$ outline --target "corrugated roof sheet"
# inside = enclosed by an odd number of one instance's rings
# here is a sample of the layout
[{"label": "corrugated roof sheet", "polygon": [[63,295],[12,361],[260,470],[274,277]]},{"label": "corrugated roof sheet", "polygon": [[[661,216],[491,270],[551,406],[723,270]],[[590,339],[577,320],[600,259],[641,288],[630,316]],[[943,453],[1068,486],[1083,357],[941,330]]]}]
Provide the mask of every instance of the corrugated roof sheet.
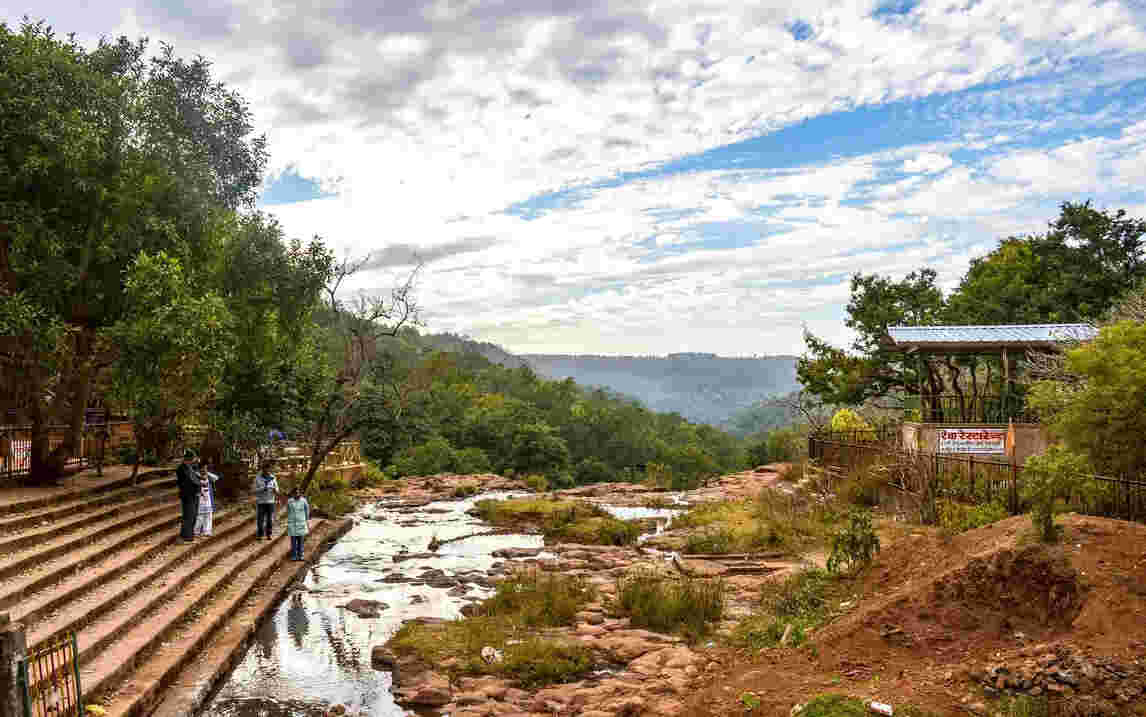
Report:
[{"label": "corrugated roof sheet", "polygon": [[976,343],[992,344],[1011,343],[1015,344],[1078,341],[1094,338],[1098,330],[1088,324],[1036,324],[1032,325],[931,326],[903,326],[889,327],[888,334],[896,344],[935,343],[957,343],[961,344]]}]

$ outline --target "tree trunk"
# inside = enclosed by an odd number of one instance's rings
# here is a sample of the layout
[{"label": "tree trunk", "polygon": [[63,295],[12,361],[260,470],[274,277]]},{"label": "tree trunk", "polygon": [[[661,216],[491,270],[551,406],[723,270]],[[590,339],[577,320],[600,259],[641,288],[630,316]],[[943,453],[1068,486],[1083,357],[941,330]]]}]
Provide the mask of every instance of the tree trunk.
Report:
[{"label": "tree trunk", "polygon": [[[91,390],[93,369],[92,360],[94,352],[94,332],[90,329],[81,329],[76,338],[75,357],[71,367],[73,375],[61,384],[69,387],[70,399],[63,439],[43,460],[38,466],[33,466],[32,481],[36,483],[53,482],[66,474],[68,460],[79,454],[82,446],[86,409]],[[43,435],[43,447],[47,447],[47,436]],[[41,423],[41,436],[46,427]],[[35,445],[35,428],[32,444]]]}]

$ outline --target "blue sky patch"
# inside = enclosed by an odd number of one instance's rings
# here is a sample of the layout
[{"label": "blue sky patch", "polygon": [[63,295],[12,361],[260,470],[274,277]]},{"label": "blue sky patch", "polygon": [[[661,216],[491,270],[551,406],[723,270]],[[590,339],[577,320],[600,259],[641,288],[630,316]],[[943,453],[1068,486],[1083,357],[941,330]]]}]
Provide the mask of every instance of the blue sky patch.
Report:
[{"label": "blue sky patch", "polygon": [[796,41],[805,41],[812,37],[814,33],[813,27],[807,22],[803,20],[797,20],[786,27]]},{"label": "blue sky patch", "polygon": [[265,189],[259,199],[259,205],[270,206],[288,204],[334,196],[333,193],[324,192],[318,182],[299,175],[293,167],[286,170]]}]

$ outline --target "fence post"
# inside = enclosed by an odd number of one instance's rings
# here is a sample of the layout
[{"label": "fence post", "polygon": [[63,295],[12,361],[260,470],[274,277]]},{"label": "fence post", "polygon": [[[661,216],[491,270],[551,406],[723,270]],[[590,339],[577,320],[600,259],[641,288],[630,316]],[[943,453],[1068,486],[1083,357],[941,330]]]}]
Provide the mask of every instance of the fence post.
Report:
[{"label": "fence post", "polygon": [[9,613],[2,613],[0,617],[0,717],[23,717],[24,707],[23,695],[19,683],[18,666],[26,658],[27,653],[25,629],[21,623],[11,623]]},{"label": "fence post", "polygon": [[1011,494],[1010,498],[1011,506],[1011,514],[1014,515],[1018,514],[1019,510],[1018,489],[1018,476],[1019,470],[1017,464],[1013,463],[1011,465]]}]

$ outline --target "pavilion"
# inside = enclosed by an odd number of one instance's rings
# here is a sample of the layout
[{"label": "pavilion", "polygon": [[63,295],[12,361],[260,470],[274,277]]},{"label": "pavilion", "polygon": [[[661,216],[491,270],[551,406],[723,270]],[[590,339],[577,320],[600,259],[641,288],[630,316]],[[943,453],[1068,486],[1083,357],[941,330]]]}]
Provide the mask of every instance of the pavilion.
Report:
[{"label": "pavilion", "polygon": [[[920,379],[918,389],[919,420],[904,421],[900,437],[905,446],[942,453],[994,454],[1007,452],[999,437],[1012,422],[1015,457],[1019,460],[1044,451],[1048,441],[1037,421],[1027,410],[1024,398],[1016,388],[1019,361],[1032,352],[1054,351],[1097,336],[1097,330],[1092,324],[1070,324],[985,325],[969,326],[896,326],[888,328],[883,344],[887,349],[902,353],[918,362]],[[943,393],[944,381],[925,381],[924,360],[942,357],[945,372],[958,371],[959,379],[953,382],[954,393]]]}]

